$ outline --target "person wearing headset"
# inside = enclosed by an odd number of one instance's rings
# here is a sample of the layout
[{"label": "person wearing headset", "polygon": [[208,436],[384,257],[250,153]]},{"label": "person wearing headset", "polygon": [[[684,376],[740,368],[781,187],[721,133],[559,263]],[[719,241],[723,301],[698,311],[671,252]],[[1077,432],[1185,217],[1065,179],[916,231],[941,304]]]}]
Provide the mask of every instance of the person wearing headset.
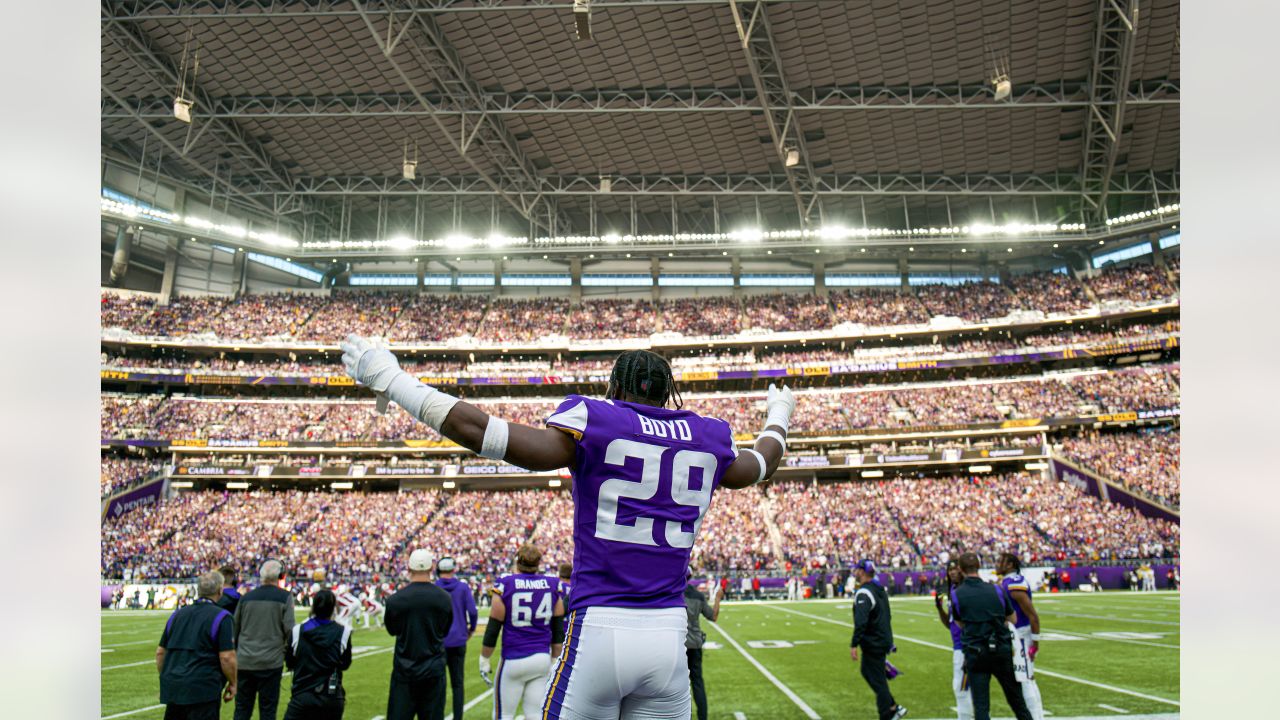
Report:
[{"label": "person wearing headset", "polygon": [[238,692],[236,696],[234,720],[250,720],[256,697],[260,720],[276,720],[286,648],[290,641],[294,623],[294,599],[292,594],[279,586],[285,574],[282,562],[273,559],[264,562],[259,570],[260,585],[240,598],[234,617],[234,631],[238,668]]}]

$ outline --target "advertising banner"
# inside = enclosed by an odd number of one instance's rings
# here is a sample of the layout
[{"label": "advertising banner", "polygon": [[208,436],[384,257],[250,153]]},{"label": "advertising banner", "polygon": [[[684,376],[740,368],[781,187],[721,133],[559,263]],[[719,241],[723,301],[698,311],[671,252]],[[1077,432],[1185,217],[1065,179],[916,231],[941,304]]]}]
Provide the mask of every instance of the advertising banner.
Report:
[{"label": "advertising banner", "polygon": [[1145,516],[1167,520],[1176,523],[1180,523],[1180,513],[1145,498],[1130,489],[1109,481],[1089,470],[1054,455],[1050,461],[1051,471],[1054,477],[1070,484],[1095,497],[1133,509]]},{"label": "advertising banner", "polygon": [[102,519],[110,517],[118,517],[144,507],[154,505],[162,499],[168,480],[162,477],[114,496],[103,502]]}]

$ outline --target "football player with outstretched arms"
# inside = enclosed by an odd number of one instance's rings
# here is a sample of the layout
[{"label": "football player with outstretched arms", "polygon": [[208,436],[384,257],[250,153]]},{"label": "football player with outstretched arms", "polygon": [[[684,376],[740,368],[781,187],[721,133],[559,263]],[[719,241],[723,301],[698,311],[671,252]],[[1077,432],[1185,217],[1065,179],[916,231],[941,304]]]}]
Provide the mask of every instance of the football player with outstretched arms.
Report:
[{"label": "football player with outstretched arms", "polygon": [[1039,646],[1040,620],[1032,602],[1030,584],[1021,574],[1021,561],[1015,554],[1005,552],[999,556],[996,563],[996,573],[1001,576],[1000,583],[1012,601],[1015,612],[1013,640],[1015,676],[1021,686],[1025,702],[1034,720],[1045,720],[1040,692],[1035,680],[1034,665]]},{"label": "football player with outstretched arms", "polygon": [[729,423],[683,410],[669,364],[662,357],[643,350],[623,352],[615,362],[604,400],[570,394],[539,429],[505,421],[423,383],[401,370],[392,352],[352,335],[342,344],[344,365],[353,379],[390,399],[446,437],[483,456],[535,471],[569,468],[572,474],[574,559],[564,649],[551,672],[540,720],[689,717],[691,706],[685,640],[684,579],[694,541],[716,488],[748,488],[771,477],[785,452],[786,434],[796,401],[790,388],[769,387],[765,422],[752,448],[736,451]]},{"label": "football player with outstretched arms", "polygon": [[481,649],[478,669],[486,683],[492,685],[490,660],[499,637],[503,633],[501,660],[497,673],[493,716],[494,720],[513,720],[519,713],[529,718],[535,717],[541,710],[552,659],[560,655],[565,636],[564,618],[565,610],[556,579],[539,573],[542,552],[536,547],[527,543],[518,550],[514,574],[501,576],[491,590],[492,604]]}]

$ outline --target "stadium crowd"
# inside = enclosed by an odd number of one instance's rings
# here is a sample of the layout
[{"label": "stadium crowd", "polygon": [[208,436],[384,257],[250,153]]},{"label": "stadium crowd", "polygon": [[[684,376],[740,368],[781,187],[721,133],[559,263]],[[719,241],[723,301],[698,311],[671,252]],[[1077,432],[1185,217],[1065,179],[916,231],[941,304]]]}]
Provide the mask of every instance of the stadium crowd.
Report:
[{"label": "stadium crowd", "polygon": [[302,292],[224,296],[179,296],[163,306],[152,297],[103,293],[100,312],[102,328],[126,330],[142,336],[216,335],[220,339],[245,341],[290,336],[299,341],[334,343],[348,332],[389,337],[399,342],[437,342],[470,335],[501,342],[523,342],[571,330],[575,338],[643,337],[656,328],[689,336],[730,335],[753,326],[781,331],[823,329],[835,323],[850,322],[879,327],[928,323],[931,314],[959,317],[972,322],[1001,317],[1014,310],[1038,310],[1049,313],[1082,311],[1091,304],[1090,293],[1100,302],[1125,301],[1141,305],[1175,296],[1180,273],[1176,254],[1166,261],[1167,271],[1148,262],[1105,268],[1081,282],[1069,275],[1046,272],[1010,276],[1007,286],[990,280],[956,285],[930,284],[906,288],[860,288],[831,290],[826,300],[810,292],[752,294],[739,299],[724,296],[666,299],[656,306],[644,300],[590,300],[572,314],[566,297],[487,300],[479,294],[335,290],[326,295]]},{"label": "stadium crowd", "polygon": [[1180,508],[1180,431],[1175,429],[1146,429],[1135,432],[1102,433],[1090,431],[1064,441],[1062,450],[1066,456],[1098,472],[1108,479],[1118,482],[1173,508]]},{"label": "stadium crowd", "polygon": [[[833,390],[803,391],[793,422],[793,432],[825,432],[863,428],[982,423],[1007,419],[1075,415],[1090,405],[1102,412],[1172,408],[1179,404],[1178,366],[1152,366],[1104,373],[997,382]],[[163,439],[195,438],[339,441],[438,437],[407,414],[396,407],[379,416],[372,401],[205,399],[178,397],[104,395],[102,399],[102,438],[145,437]],[[685,397],[685,408],[728,421],[735,430],[749,427],[758,420],[764,395],[693,395]],[[540,425],[558,403],[548,400],[479,399],[474,402],[491,413],[522,424]]]},{"label": "stadium crowd", "polygon": [[101,459],[100,468],[101,481],[100,496],[104,498],[130,488],[144,480],[162,467],[161,463],[155,461],[138,458],[118,457],[107,456]]},{"label": "stadium crowd", "polygon": [[[830,483],[783,481],[755,490],[717,492],[695,544],[695,565],[708,571],[777,571],[780,560],[794,564],[830,566],[868,556],[888,567],[938,565],[968,549],[982,553],[1015,552],[1027,562],[1068,559],[1109,560],[1175,556],[1179,549],[1178,525],[1144,517],[1129,509],[1100,502],[1068,484],[1023,473],[1005,475],[937,477]],[[102,573],[117,578],[128,568],[138,577],[185,578],[204,568],[229,563],[249,568],[272,556],[296,568],[324,567],[337,577],[366,580],[399,575],[403,547],[427,547],[454,556],[467,574],[492,575],[507,571],[516,548],[530,538],[544,548],[548,566],[571,560],[572,506],[566,491],[546,490],[378,493],[293,491],[240,492],[194,491],[105,521],[102,533]]]}]

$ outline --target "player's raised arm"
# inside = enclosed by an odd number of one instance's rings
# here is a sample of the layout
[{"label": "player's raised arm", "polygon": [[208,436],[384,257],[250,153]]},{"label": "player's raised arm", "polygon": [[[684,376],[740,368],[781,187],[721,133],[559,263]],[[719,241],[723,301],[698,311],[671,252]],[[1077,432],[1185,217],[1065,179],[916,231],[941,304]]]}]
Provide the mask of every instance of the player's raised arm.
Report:
[{"label": "player's raised arm", "polygon": [[786,439],[790,418],[795,409],[796,399],[789,387],[777,388],[774,384],[770,384],[766,403],[767,415],[764,428],[758,436],[753,448],[744,450],[729,467],[722,478],[721,485],[731,489],[744,488],[764,481],[775,472],[786,449]]},{"label": "player's raised arm", "polygon": [[424,384],[401,369],[394,355],[387,349],[375,346],[366,339],[351,335],[339,345],[343,351],[342,360],[348,374],[356,381],[395,402],[425,424],[462,446],[485,457],[504,461],[534,471],[551,470],[571,465],[574,455],[574,440],[565,433],[547,428],[540,429],[513,423],[488,415],[475,406]]}]

